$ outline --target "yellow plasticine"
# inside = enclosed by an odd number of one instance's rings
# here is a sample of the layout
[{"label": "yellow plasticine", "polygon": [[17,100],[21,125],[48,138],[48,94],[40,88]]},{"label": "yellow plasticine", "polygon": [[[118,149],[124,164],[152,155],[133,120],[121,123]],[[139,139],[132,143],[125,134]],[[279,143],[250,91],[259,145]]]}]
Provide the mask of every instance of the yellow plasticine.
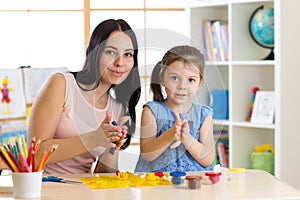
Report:
[{"label": "yellow plasticine", "polygon": [[92,189],[97,189],[114,188],[123,188],[128,187],[128,181],[126,180],[120,179],[119,177],[115,176],[102,176],[98,177],[93,177],[81,178],[80,180]]},{"label": "yellow plasticine", "polygon": [[145,179],[138,175],[132,174],[134,173],[129,173],[129,177],[128,178],[130,185],[130,187],[133,187],[142,185],[145,181]]},{"label": "yellow plasticine", "polygon": [[117,174],[117,178],[118,177],[120,178],[118,179],[127,180],[129,175],[128,174],[127,172],[121,172]]},{"label": "yellow plasticine", "polygon": [[147,181],[159,180],[160,178],[153,173],[146,174],[146,177],[145,177]]},{"label": "yellow plasticine", "polygon": [[161,178],[155,175],[154,173],[146,174],[146,176],[136,174],[128,172],[121,172],[114,176],[107,176],[91,177],[81,178],[80,180],[92,189],[96,189],[117,188],[133,187],[144,186],[154,186],[171,185],[170,181],[167,177],[163,177]]}]

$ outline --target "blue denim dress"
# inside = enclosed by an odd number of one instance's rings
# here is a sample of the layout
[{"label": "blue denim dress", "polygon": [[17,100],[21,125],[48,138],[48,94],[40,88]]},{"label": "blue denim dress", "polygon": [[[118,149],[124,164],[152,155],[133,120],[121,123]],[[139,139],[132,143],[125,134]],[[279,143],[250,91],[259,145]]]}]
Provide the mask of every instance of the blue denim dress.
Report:
[{"label": "blue denim dress", "polygon": [[[150,162],[143,160],[140,154],[136,167],[135,172],[150,172],[161,171],[165,172],[184,171],[196,171],[211,170],[213,169],[213,165],[206,167],[204,167],[197,162],[190,154],[186,149],[182,143],[176,149],[167,148],[158,158]],[[143,106],[149,106],[155,116],[157,125],[157,132],[156,137],[158,137],[175,124],[175,118],[173,113],[167,106],[164,102],[151,101],[147,103]],[[193,104],[193,105],[189,113],[187,114],[180,114],[180,118],[183,120],[188,114],[190,116],[189,125],[191,134],[195,139],[199,141],[200,136],[199,132],[200,128],[208,115],[213,112],[210,107],[203,105],[199,105]]]}]

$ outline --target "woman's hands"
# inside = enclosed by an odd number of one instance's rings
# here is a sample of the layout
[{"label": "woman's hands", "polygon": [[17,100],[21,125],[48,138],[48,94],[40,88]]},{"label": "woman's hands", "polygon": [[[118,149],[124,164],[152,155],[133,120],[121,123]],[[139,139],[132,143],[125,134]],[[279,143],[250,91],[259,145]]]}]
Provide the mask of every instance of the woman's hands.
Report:
[{"label": "woman's hands", "polygon": [[123,144],[123,140],[126,136],[127,132],[127,126],[123,126],[124,123],[129,120],[129,116],[124,116],[119,119],[116,126],[111,123],[111,120],[112,116],[110,112],[107,111],[106,113],[106,117],[102,122],[98,130],[102,132],[106,138],[108,142],[110,147],[115,147],[120,148]]},{"label": "woman's hands", "polygon": [[[129,120],[129,116],[124,116],[120,118],[116,124],[111,123],[112,114],[107,111],[106,113],[106,117],[103,121],[98,129],[101,133],[105,137],[109,144],[108,146],[111,148],[115,148],[119,149],[123,144],[123,140],[126,136],[127,132],[127,126],[123,126],[124,123]],[[99,159],[95,168],[94,173],[105,172],[103,173],[110,172],[115,172],[116,169],[118,169],[118,153],[113,153],[109,150],[107,150]]]}]

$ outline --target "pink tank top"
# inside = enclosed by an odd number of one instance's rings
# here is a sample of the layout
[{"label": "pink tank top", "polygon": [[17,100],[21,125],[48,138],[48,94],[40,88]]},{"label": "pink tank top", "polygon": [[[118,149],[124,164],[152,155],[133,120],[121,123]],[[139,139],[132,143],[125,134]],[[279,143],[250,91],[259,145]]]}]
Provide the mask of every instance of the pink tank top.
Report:
[{"label": "pink tank top", "polygon": [[[66,80],[66,85],[65,100],[62,113],[54,138],[66,138],[71,137],[90,132],[98,128],[101,123],[104,119],[106,115],[106,111],[109,110],[112,114],[112,120],[118,120],[120,116],[122,108],[122,105],[115,100],[110,96],[109,97],[107,105],[104,109],[97,109],[90,104],[81,94],[81,90],[77,85],[76,81],[74,77],[71,73],[63,74]],[[106,149],[103,147],[99,146],[88,152],[79,156],[77,156],[68,160],[47,165],[44,170],[45,173],[60,174],[68,173],[75,174],[90,173],[91,171],[92,164],[96,161],[97,157],[101,157]]]}]

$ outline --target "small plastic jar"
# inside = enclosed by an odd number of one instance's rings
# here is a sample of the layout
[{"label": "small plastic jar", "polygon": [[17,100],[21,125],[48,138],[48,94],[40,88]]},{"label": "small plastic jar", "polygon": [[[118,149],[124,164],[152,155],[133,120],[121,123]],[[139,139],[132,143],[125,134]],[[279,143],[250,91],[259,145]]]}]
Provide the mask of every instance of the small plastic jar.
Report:
[{"label": "small plastic jar", "polygon": [[190,189],[199,189],[201,187],[201,183],[202,177],[200,176],[195,176],[189,175],[191,176],[186,176],[186,178],[185,178],[187,181],[187,188]]},{"label": "small plastic jar", "polygon": [[205,172],[205,175],[208,176],[211,183],[211,184],[215,184],[219,182],[220,181],[220,177],[222,174],[221,172],[217,172],[209,171],[210,172]]},{"label": "small plastic jar", "polygon": [[245,173],[246,169],[244,168],[231,168],[230,171],[230,181],[234,181],[243,182],[244,180]]},{"label": "small plastic jar", "polygon": [[184,184],[185,176],[186,176],[186,172],[171,172],[170,175],[172,178],[171,180],[173,185],[175,185],[179,186]]}]

